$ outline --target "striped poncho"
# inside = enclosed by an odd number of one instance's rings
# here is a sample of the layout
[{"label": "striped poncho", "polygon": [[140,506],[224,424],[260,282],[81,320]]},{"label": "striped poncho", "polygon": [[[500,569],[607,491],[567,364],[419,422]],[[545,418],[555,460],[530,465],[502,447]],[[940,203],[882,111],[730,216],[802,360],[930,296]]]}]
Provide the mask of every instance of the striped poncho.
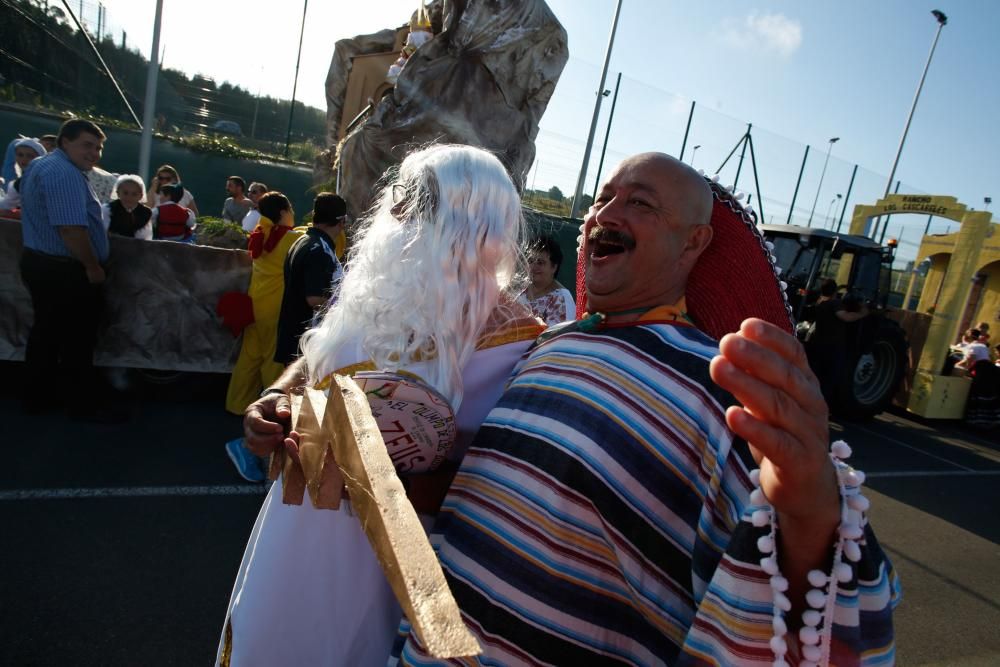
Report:
[{"label": "striped poncho", "polygon": [[[760,568],[756,540],[764,531],[749,524],[752,459],[746,444],[729,432],[723,414],[734,399],[710,381],[708,367],[718,344],[694,328],[663,323],[642,323],[586,333],[569,330],[536,346],[522,361],[501,400],[488,417],[465,458],[443,508],[433,538],[450,585],[469,626],[479,639],[484,654],[459,664],[646,665],[699,664],[772,665],[772,595],[767,574]],[[834,616],[832,658],[834,664],[885,664],[893,660],[891,612],[898,594],[894,572],[869,531],[852,580],[840,586]],[[433,664],[412,633],[402,648],[401,665]]]}]

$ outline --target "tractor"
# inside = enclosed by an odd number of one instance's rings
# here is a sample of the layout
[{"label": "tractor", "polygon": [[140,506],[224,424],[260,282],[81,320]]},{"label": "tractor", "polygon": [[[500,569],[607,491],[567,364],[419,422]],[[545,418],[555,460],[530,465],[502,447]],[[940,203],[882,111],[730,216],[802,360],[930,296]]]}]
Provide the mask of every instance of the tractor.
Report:
[{"label": "tractor", "polygon": [[907,372],[909,344],[903,330],[897,322],[887,317],[891,271],[896,245],[893,240],[885,247],[864,236],[840,234],[828,230],[790,225],[761,225],[760,229],[773,248],[795,319],[801,338],[808,332],[808,323],[802,321],[818,298],[820,283],[829,278],[835,279],[844,302],[865,303],[870,313],[858,321],[845,325],[847,333],[843,358],[847,360],[833,389],[829,406],[832,414],[849,419],[865,419],[875,416],[888,406]]}]

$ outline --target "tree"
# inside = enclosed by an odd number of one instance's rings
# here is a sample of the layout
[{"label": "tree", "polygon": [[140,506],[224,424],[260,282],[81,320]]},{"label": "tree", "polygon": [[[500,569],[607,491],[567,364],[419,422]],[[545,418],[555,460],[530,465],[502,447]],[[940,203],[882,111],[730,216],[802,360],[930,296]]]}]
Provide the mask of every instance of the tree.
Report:
[{"label": "tree", "polygon": [[562,202],[564,198],[562,191],[556,186],[552,186],[548,191],[548,197],[553,200],[558,202]]}]

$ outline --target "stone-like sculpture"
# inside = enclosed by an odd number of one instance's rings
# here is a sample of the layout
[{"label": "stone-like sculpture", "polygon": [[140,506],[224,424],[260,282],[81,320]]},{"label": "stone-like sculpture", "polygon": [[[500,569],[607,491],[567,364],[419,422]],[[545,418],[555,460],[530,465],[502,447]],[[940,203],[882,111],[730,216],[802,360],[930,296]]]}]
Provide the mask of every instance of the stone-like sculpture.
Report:
[{"label": "stone-like sculpture", "polygon": [[323,174],[323,167],[330,169],[329,152],[325,165],[318,165],[318,178],[326,180],[339,170],[341,194],[359,211],[369,206],[374,184],[387,168],[398,163],[414,147],[433,142],[453,142],[480,146],[497,153],[520,188],[535,156],[534,142],[539,123],[568,57],[566,32],[543,0],[434,0],[427,7],[434,37],[411,54],[392,88],[387,81],[370,81],[365,86],[375,98],[373,107],[345,133],[354,111],[344,104],[357,56],[386,53],[386,74],[405,31],[388,30],[337,42],[327,80],[328,138],[332,147],[338,141],[333,169]]}]

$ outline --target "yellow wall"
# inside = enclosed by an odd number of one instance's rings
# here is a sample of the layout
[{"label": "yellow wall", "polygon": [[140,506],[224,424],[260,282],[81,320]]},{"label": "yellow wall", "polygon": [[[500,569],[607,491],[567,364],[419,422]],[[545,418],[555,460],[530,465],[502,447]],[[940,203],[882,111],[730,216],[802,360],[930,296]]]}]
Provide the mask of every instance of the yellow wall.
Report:
[{"label": "yellow wall", "polygon": [[972,322],[973,326],[984,321],[990,323],[991,344],[1000,343],[1000,261],[995,261],[979,270],[987,275],[980,303]]},{"label": "yellow wall", "polygon": [[931,260],[931,264],[924,282],[918,305],[916,310],[920,312],[928,312],[929,308],[934,304],[944,278],[951,255],[949,254],[934,255]]}]

